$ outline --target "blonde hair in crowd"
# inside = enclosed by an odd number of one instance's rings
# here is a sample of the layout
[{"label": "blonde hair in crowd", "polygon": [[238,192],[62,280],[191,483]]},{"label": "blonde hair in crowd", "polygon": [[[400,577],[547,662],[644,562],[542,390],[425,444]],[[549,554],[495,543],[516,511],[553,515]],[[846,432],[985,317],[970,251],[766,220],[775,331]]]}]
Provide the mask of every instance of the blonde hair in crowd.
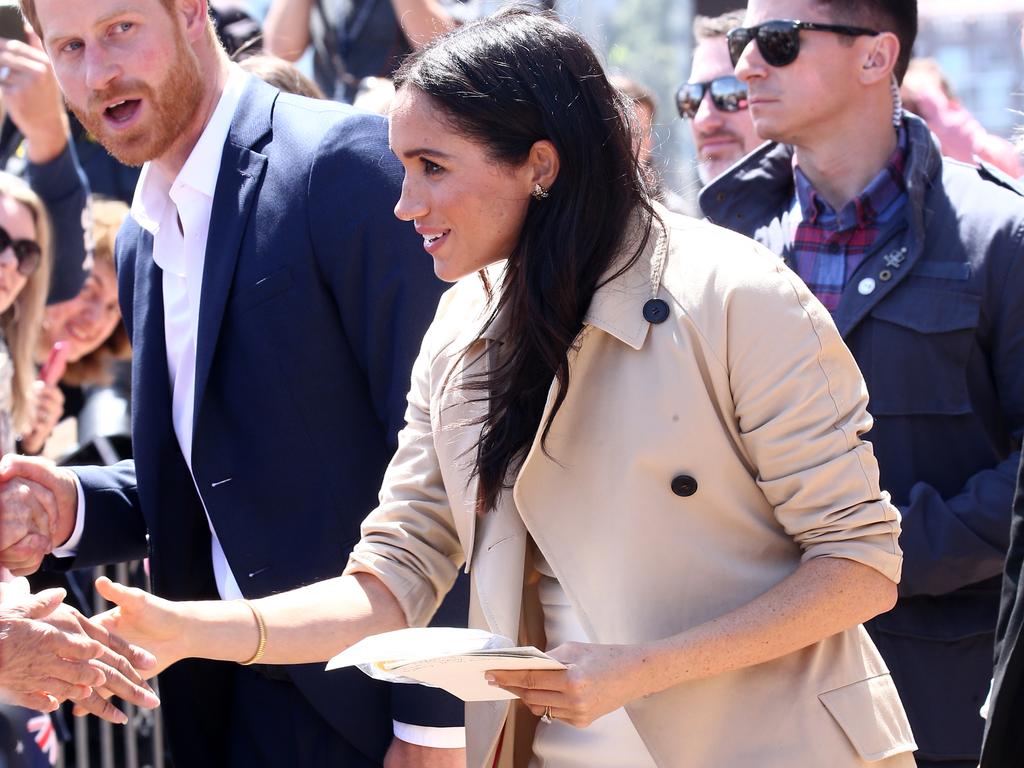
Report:
[{"label": "blonde hair in crowd", "polygon": [[[117,325],[108,338],[95,350],[73,363],[69,363],[62,381],[75,386],[86,384],[109,384],[111,380],[110,363],[116,360],[130,359],[131,347],[123,322],[119,320]],[[94,198],[90,206],[93,219],[94,253],[94,264],[104,263],[115,270],[114,255],[116,236],[129,210],[128,206],[119,200]]]},{"label": "blonde hair in crowd", "polygon": [[36,240],[40,247],[42,256],[38,267],[29,277],[10,308],[0,316],[0,328],[6,341],[13,364],[13,420],[16,431],[20,432],[28,427],[31,420],[31,390],[36,374],[34,357],[50,282],[52,263],[50,219],[43,203],[22,179],[5,172],[0,172],[0,194],[12,199],[26,207],[32,215],[36,230]]}]

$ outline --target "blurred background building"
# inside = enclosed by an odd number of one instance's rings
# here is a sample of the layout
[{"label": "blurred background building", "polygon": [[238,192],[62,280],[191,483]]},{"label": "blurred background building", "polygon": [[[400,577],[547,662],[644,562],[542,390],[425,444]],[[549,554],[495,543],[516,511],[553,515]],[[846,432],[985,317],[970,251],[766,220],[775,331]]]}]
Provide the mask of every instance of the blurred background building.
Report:
[{"label": "blurred background building", "polygon": [[[1016,126],[1024,122],[1020,112],[1024,112],[1024,58],[1020,55],[1021,28],[1024,23],[1024,3],[1020,0],[972,0],[969,4],[959,0],[921,0],[921,28],[914,55],[933,58],[939,62],[960,101],[989,131],[1004,137],[1011,136]],[[971,6],[970,14],[964,11],[965,4]]]},{"label": "blurred background building", "polygon": [[[654,162],[668,187],[691,200],[700,186],[694,168],[694,149],[688,128],[681,122],[674,108],[674,91],[688,77],[692,44],[690,25],[693,14],[716,15],[745,5],[745,0],[556,0],[555,8],[561,16],[582,31],[600,52],[609,70],[630,76],[649,88],[659,101],[655,125]],[[1024,23],[1024,0],[919,0],[920,34],[914,55],[933,58],[940,63],[959,101],[992,133],[1009,138],[1024,120],[1024,61],[1021,54],[1021,28]],[[502,6],[508,0],[466,0],[488,13]],[[246,3],[261,18],[270,0],[237,0]]]}]

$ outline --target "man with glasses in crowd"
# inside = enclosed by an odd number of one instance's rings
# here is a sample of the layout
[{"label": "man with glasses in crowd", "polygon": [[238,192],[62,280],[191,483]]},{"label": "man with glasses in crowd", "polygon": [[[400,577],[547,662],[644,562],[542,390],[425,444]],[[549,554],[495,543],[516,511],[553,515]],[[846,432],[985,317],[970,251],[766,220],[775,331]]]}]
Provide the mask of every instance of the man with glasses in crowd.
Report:
[{"label": "man with glasses in crowd", "polygon": [[691,128],[698,158],[697,171],[702,184],[707,184],[761,143],[747,109],[747,85],[735,77],[726,42],[726,32],[742,24],[744,11],[738,10],[715,17],[696,16],[693,23],[695,46],[690,77],[677,91],[677,108],[681,117],[691,121]]},{"label": "man with glasses in crowd", "polygon": [[985,697],[992,671],[992,646],[1024,415],[1024,206],[1011,181],[997,171],[945,161],[924,123],[900,109],[898,82],[906,70],[918,25],[915,0],[751,0],[743,26],[728,33],[731,58],[749,91],[749,109],[759,135],[771,141],[703,190],[700,203],[710,219],[754,237],[784,257],[829,309],[864,372],[876,425],[869,435],[879,461],[882,482],[903,514],[901,545],[905,554],[898,606],[867,625],[892,673],[915,731],[920,766],[977,766],[983,726],[978,710]]}]

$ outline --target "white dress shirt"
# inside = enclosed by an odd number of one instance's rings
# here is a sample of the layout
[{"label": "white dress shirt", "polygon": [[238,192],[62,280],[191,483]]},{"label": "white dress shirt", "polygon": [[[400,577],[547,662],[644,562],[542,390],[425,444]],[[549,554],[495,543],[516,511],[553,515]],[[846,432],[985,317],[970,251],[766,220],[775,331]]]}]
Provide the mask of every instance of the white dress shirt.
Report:
[{"label": "white dress shirt", "polygon": [[[182,454],[191,472],[197,337],[200,299],[210,219],[223,151],[234,115],[246,83],[246,74],[234,65],[217,107],[176,179],[168,179],[155,165],[147,163],[141,174],[132,204],[131,217],[153,237],[153,260],[163,273],[162,284],[167,361],[172,398],[172,423]],[[243,596],[228,563],[217,533],[207,514],[211,537],[211,554],[217,590],[223,599],[237,599]]]},{"label": "white dress shirt", "polygon": [[[245,86],[247,75],[234,64],[219,102],[199,139],[176,178],[171,181],[155,164],[145,163],[133,199],[130,214],[139,225],[153,236],[153,259],[163,272],[164,324],[169,382],[172,392],[172,423],[184,458],[191,472],[196,348],[200,297],[209,225],[215,189],[223,151],[233,117]],[[216,586],[222,599],[237,599],[243,596],[233,575],[215,529],[207,514],[211,537],[211,553]],[[78,517],[75,530],[65,545],[54,552],[57,557],[74,556],[84,527],[84,494],[79,486]],[[197,485],[197,493],[202,501],[202,494]]]},{"label": "white dress shirt", "polygon": [[[172,423],[182,454],[191,472],[197,336],[202,280],[213,202],[223,151],[234,115],[249,77],[237,65],[231,65],[231,71],[218,105],[177,177],[171,180],[150,162],[143,166],[129,215],[153,237],[153,260],[163,273],[164,324],[169,382],[172,393]],[[395,734],[404,741],[425,746],[456,748],[465,746],[464,728],[436,728],[406,724],[394,721]],[[207,511],[207,519],[211,535],[211,555],[217,589],[223,600],[243,597]],[[75,555],[84,527],[84,492],[78,484],[78,516],[74,532],[66,544],[53,552],[58,558]],[[197,493],[202,502],[202,493],[197,484]]]}]

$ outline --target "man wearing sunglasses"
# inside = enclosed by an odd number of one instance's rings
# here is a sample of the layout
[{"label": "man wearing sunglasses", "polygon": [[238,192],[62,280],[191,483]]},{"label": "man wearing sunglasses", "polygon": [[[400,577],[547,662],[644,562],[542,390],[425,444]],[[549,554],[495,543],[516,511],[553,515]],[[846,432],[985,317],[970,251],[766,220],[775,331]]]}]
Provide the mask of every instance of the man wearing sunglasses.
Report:
[{"label": "man wearing sunglasses", "polygon": [[897,84],[906,70],[917,29],[915,0],[751,0],[742,27],[728,33],[729,46],[737,77],[748,85],[750,112],[759,135],[771,140],[703,191],[700,205],[711,219],[754,237],[784,257],[828,308],[866,376],[875,424],[869,436],[879,460],[882,484],[902,512],[904,564],[898,606],[866,625],[900,690],[919,748],[919,766],[977,766],[983,727],[977,708],[986,696],[992,669],[992,646],[1024,415],[1024,202],[999,171],[945,161],[924,122],[899,108]]},{"label": "man wearing sunglasses", "polygon": [[726,32],[742,23],[744,11],[740,10],[727,13],[717,17],[695,17],[693,26],[696,45],[689,80],[678,89],[676,98],[677,108],[681,117],[690,121],[698,159],[697,172],[702,183],[707,184],[761,143],[747,109],[747,86],[735,77],[726,42]]}]

